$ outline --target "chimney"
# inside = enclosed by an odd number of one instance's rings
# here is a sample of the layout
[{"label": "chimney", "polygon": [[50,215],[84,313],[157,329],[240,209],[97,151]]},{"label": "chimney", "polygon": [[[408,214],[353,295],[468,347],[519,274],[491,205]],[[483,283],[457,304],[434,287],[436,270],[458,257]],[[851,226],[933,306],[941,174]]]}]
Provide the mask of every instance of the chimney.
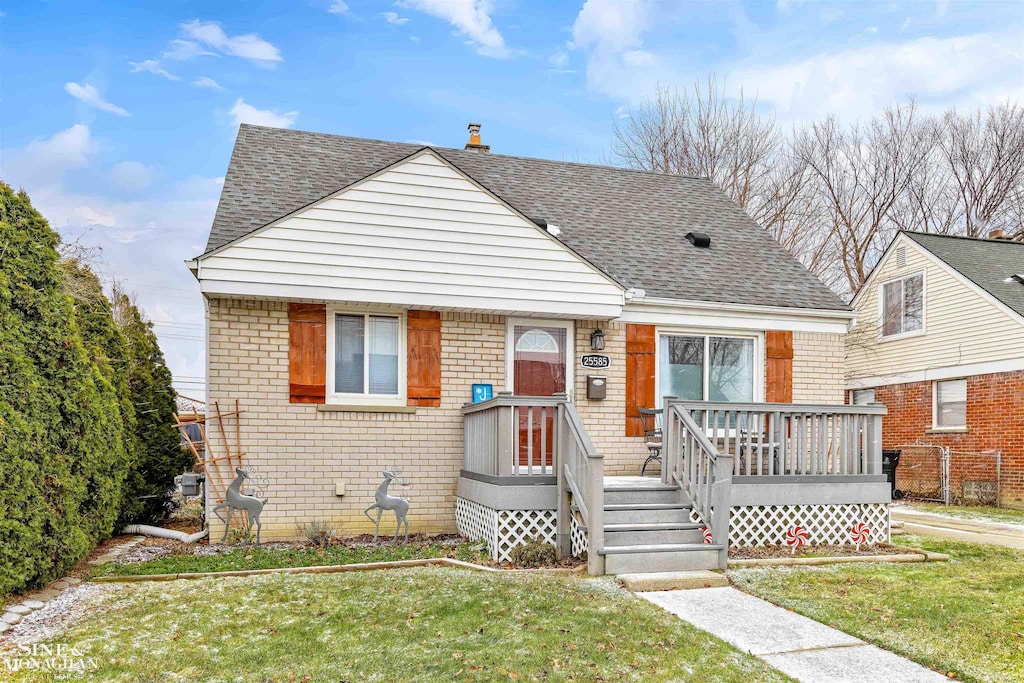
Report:
[{"label": "chimney", "polygon": [[481,124],[477,123],[469,123],[467,128],[470,133],[469,142],[465,145],[465,149],[477,151],[484,153],[488,153],[491,147],[482,144],[480,134]]},{"label": "chimney", "polygon": [[1002,229],[993,229],[989,231],[988,236],[989,239],[1004,239],[1004,233]]}]

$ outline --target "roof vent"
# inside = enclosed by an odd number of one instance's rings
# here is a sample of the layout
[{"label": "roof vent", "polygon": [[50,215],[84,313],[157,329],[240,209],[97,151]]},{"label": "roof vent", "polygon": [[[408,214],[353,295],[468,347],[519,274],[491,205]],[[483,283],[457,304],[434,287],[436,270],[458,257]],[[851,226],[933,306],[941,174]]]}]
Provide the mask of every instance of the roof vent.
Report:
[{"label": "roof vent", "polygon": [[558,237],[562,232],[559,226],[548,222],[544,219],[534,219],[533,222],[541,228],[553,236]]},{"label": "roof vent", "polygon": [[688,232],[685,238],[690,241],[695,247],[702,248],[709,248],[711,243],[711,239],[707,234],[700,232]]},{"label": "roof vent", "polygon": [[1010,276],[1004,281],[1008,282],[1016,282],[1020,284],[1024,285],[1024,274],[1019,273]]}]

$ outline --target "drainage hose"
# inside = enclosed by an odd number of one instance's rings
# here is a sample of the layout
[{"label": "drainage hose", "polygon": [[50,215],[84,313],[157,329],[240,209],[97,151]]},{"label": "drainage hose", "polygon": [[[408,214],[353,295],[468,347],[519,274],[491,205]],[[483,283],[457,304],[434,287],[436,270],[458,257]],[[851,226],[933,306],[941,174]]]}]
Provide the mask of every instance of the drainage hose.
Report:
[{"label": "drainage hose", "polygon": [[208,535],[209,531],[205,530],[189,535],[179,531],[146,525],[128,525],[123,529],[122,533],[127,534],[139,534],[179,541],[186,544],[193,544]]}]

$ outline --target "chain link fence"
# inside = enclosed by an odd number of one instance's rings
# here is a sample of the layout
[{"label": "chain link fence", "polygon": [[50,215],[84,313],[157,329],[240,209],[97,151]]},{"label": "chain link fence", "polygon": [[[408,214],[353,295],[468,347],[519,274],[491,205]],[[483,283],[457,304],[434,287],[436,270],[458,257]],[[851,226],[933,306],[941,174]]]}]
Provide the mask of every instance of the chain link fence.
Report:
[{"label": "chain link fence", "polygon": [[906,498],[925,501],[931,501],[957,505],[983,505],[1000,506],[1001,466],[1001,453],[997,451],[967,451],[927,444],[907,444],[895,447],[901,451],[900,463],[896,471],[896,487]]}]

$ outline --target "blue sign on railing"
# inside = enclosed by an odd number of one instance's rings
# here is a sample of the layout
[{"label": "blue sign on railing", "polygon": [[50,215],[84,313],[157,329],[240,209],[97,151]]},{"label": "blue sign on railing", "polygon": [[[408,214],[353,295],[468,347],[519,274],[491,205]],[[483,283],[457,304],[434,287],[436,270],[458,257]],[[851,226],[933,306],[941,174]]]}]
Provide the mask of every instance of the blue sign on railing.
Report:
[{"label": "blue sign on railing", "polygon": [[493,384],[473,384],[472,387],[473,403],[481,402],[493,398]]}]

